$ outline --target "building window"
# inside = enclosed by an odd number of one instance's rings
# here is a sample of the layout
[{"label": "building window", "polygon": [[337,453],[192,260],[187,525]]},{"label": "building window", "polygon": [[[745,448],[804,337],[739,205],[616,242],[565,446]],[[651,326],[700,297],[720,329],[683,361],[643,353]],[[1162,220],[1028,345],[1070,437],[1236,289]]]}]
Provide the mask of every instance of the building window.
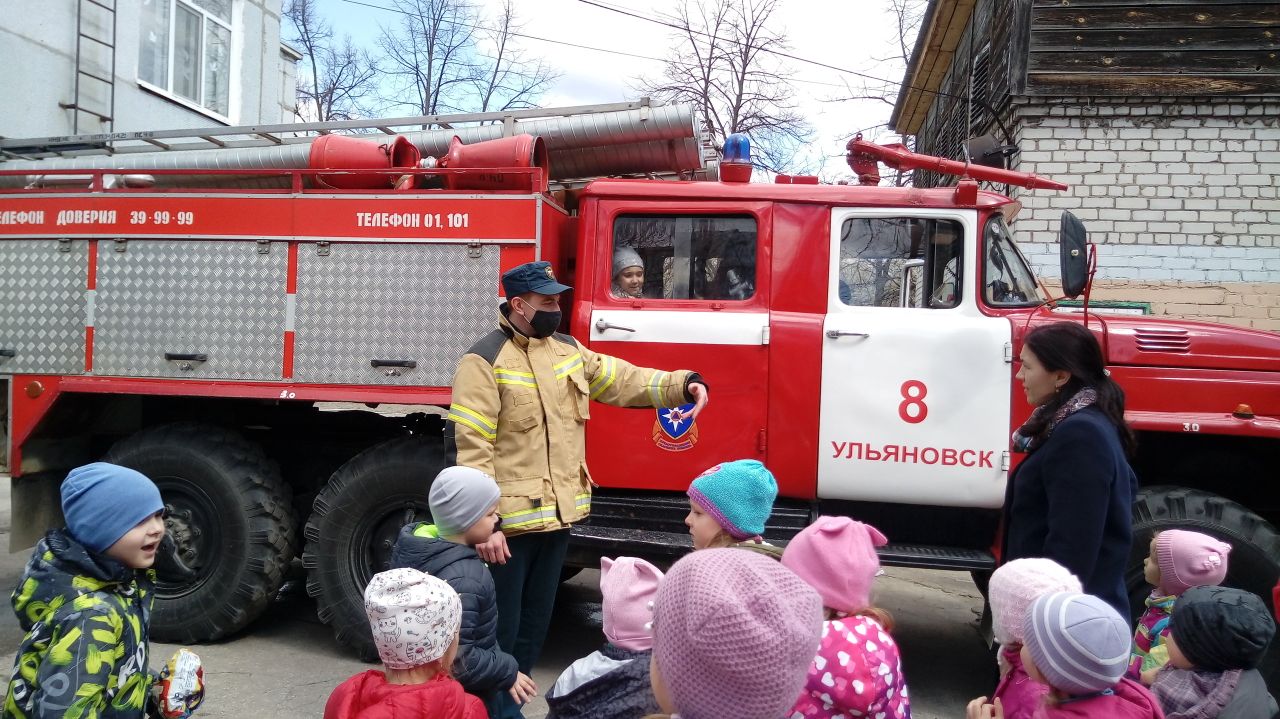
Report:
[{"label": "building window", "polygon": [[991,57],[990,43],[986,43],[973,58],[969,91],[969,112],[968,135],[978,135],[988,122],[989,114]]},{"label": "building window", "polygon": [[142,14],[138,79],[225,117],[229,116],[231,37],[231,0],[142,0]]}]

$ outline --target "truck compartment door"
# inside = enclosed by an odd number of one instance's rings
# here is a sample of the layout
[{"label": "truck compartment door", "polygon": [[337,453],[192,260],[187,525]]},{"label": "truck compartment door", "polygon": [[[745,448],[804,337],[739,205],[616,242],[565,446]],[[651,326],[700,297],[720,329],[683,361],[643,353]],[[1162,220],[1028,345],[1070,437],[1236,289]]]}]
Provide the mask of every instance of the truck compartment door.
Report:
[{"label": "truck compartment door", "polygon": [[500,246],[492,244],[429,243],[425,244],[335,243],[322,248],[311,242],[299,245],[296,330],[295,378],[303,382],[374,385],[449,386],[458,361],[471,344],[496,326]]},{"label": "truck compartment door", "polygon": [[84,370],[85,330],[87,321],[87,257],[89,241],[83,240],[32,239],[0,239],[0,327],[0,374],[78,374]]},{"label": "truck compartment door", "polygon": [[281,242],[139,239],[126,241],[98,241],[94,374],[123,376],[266,380],[280,379],[284,330],[287,245]]}]

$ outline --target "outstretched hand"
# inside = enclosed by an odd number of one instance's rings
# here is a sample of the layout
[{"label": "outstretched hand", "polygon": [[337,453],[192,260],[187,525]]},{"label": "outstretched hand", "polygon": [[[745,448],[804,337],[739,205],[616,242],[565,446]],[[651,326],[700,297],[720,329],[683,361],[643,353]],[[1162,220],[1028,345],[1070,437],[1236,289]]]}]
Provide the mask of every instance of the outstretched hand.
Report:
[{"label": "outstretched hand", "polygon": [[688,388],[689,393],[694,397],[695,402],[693,408],[687,412],[683,412],[678,409],[673,409],[671,419],[678,421],[686,419],[696,419],[707,404],[709,400],[709,392],[704,384],[695,382],[690,384]]}]

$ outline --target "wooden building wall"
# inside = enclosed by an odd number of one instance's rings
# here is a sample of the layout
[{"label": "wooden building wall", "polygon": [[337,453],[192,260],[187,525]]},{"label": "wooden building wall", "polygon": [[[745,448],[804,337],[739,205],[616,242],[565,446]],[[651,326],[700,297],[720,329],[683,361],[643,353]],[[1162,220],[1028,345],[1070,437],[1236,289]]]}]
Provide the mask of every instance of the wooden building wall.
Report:
[{"label": "wooden building wall", "polygon": [[[1018,42],[1016,18],[1029,10],[1028,0],[978,0],[963,38],[956,50],[953,62],[917,135],[916,151],[956,159],[963,159],[963,144],[966,139],[989,132],[995,133],[1001,142],[1011,142],[1013,138],[1005,138],[992,116],[1007,117],[1013,91],[1021,81],[1012,74],[1025,64],[1016,61],[1015,50],[1025,51],[1025,43]],[[916,186],[932,186],[950,184],[955,178],[917,171],[915,181]]]},{"label": "wooden building wall", "polygon": [[1275,0],[1031,0],[1024,52],[1014,52],[1014,76],[1022,81],[1013,88],[1016,93],[1037,96],[1196,96],[1280,94],[1280,3]]},{"label": "wooden building wall", "polygon": [[[993,121],[992,112],[1009,126],[1011,101],[1019,98],[1114,97],[1118,103],[1130,98],[1224,97],[1280,95],[1280,0],[978,0],[948,72],[916,137],[917,151],[962,160],[964,140],[991,131],[1001,142],[1011,142]],[[918,186],[949,184],[955,179],[917,171],[915,181]],[[984,101],[990,110],[968,100],[972,97]]]}]

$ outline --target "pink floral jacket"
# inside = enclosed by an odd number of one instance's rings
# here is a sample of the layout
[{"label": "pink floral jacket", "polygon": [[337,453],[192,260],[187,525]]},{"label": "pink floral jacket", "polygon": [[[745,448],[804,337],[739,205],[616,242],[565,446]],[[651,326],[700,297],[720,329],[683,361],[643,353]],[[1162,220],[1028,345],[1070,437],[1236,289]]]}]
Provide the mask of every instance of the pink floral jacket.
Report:
[{"label": "pink floral jacket", "polygon": [[805,688],[788,716],[792,719],[829,719],[849,716],[884,717],[888,719],[910,719],[909,697],[896,643],[873,618],[858,616],[851,616],[825,622],[819,650],[808,672]]}]

